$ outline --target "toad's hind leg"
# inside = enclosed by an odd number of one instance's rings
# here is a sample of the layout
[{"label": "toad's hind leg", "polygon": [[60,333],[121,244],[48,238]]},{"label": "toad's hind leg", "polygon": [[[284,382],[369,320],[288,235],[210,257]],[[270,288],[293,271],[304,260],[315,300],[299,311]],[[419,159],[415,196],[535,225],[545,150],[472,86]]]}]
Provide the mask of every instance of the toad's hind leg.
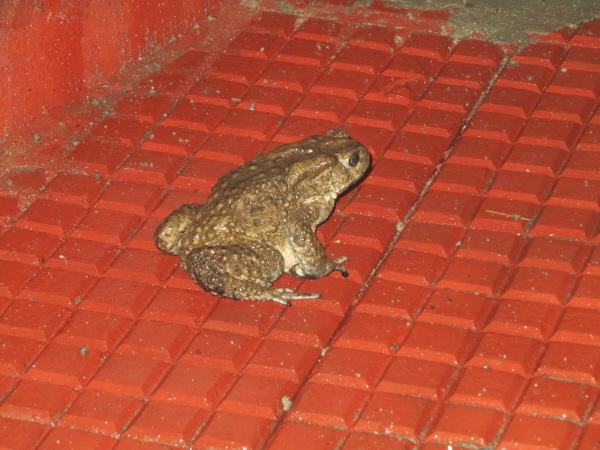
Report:
[{"label": "toad's hind leg", "polygon": [[284,264],[283,256],[274,247],[254,242],[237,245],[222,245],[198,248],[191,251],[187,257],[184,265],[194,281],[210,293],[234,299],[246,299],[264,301],[273,301],[288,305],[290,300],[308,298],[319,298],[319,294],[299,294],[292,291],[270,288],[272,282],[279,278],[283,272]]}]

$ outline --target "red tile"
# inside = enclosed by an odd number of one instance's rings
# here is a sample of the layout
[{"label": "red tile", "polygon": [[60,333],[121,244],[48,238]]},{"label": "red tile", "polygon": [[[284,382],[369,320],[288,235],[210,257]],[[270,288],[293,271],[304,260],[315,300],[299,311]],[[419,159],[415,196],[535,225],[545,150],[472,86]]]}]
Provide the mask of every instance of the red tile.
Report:
[{"label": "red tile", "polygon": [[64,308],[50,304],[27,300],[15,300],[6,310],[0,318],[0,332],[15,336],[30,338],[42,341],[49,341],[67,321],[71,312]]},{"label": "red tile", "polygon": [[87,293],[97,280],[97,278],[84,274],[59,269],[43,268],[30,280],[26,286],[19,294],[20,298],[57,304],[58,305],[70,307],[80,302],[82,297]]},{"label": "red tile", "polygon": [[446,259],[436,255],[408,250],[398,248],[392,251],[379,269],[378,278],[389,281],[413,284],[424,287],[430,287],[439,277],[443,271],[446,264]]},{"label": "red tile", "polygon": [[562,175],[569,177],[586,179],[587,180],[600,180],[600,169],[598,165],[600,164],[600,152],[578,151],[574,151],[563,171]]},{"label": "red tile", "polygon": [[406,214],[410,209],[417,198],[417,194],[401,190],[381,186],[367,185],[363,185],[358,192],[349,205],[345,207],[344,212],[349,215],[356,214],[382,218],[386,220],[395,222],[403,220]]},{"label": "red tile", "polygon": [[452,57],[449,62],[445,64],[439,74],[437,80],[442,83],[470,88],[479,90],[484,89],[491,79],[495,71],[493,68],[486,65],[481,65],[465,63],[454,61]]},{"label": "red tile", "polygon": [[397,319],[392,317],[380,316],[373,316],[369,314],[359,313],[355,313],[346,323],[343,329],[336,339],[334,346],[374,352],[378,352],[386,354],[393,354],[405,339],[409,329],[408,325],[404,319]]},{"label": "red tile", "polygon": [[599,37],[600,37],[598,22],[583,22],[577,29],[571,39],[569,44],[583,47],[587,47],[586,51],[592,56],[598,56],[598,50],[593,50],[600,47]]},{"label": "red tile", "polygon": [[480,198],[474,195],[450,192],[436,191],[429,191],[424,196],[417,207],[412,219],[419,222],[425,222],[436,223],[442,225],[460,226],[464,227],[468,225],[473,217],[480,202]]},{"label": "red tile", "polygon": [[199,438],[194,442],[193,449],[217,448],[262,448],[274,427],[273,421],[267,419],[225,412],[217,412],[213,417],[210,422],[203,430]]},{"label": "red tile", "polygon": [[21,209],[19,206],[19,198],[10,196],[6,196],[0,195],[0,218],[4,220],[14,219],[21,213]]},{"label": "red tile", "polygon": [[532,117],[570,121],[581,125],[587,121],[592,113],[595,105],[595,101],[587,97],[549,92],[543,95],[534,112]]},{"label": "red tile", "polygon": [[284,398],[291,399],[295,394],[298,388],[297,384],[285,380],[247,375],[243,375],[239,380],[227,395],[227,396],[219,406],[219,410],[232,413],[239,413],[274,420],[280,417],[284,412]]},{"label": "red tile", "polygon": [[167,95],[156,95],[148,96],[137,93],[133,93],[121,99],[115,107],[115,111],[120,115],[133,117],[141,121],[153,124],[162,118],[173,105],[174,101],[172,97]]},{"label": "red tile", "polygon": [[259,59],[247,57],[231,55],[222,55],[213,62],[210,69],[209,74],[213,76],[227,81],[231,81],[248,85],[253,84],[265,69],[268,64],[264,61]]},{"label": "red tile", "polygon": [[576,288],[569,301],[569,305],[584,308],[597,309],[599,305],[598,301],[600,300],[600,276],[585,275],[579,278]]},{"label": "red tile", "polygon": [[80,174],[60,173],[49,183],[44,191],[49,193],[52,199],[62,202],[75,204],[81,206],[88,207],[92,206],[93,202],[99,197],[104,188],[106,181],[100,178]]},{"label": "red tile", "polygon": [[577,145],[576,149],[579,150],[600,151],[600,124],[594,123],[590,123],[586,127],[582,136]]},{"label": "red tile", "polygon": [[429,57],[442,61],[446,60],[449,57],[453,47],[453,40],[448,36],[444,36],[436,34],[422,33],[412,33],[408,39],[404,43],[400,51],[403,53],[418,55]]},{"label": "red tile", "polygon": [[338,69],[333,69],[324,72],[310,89],[310,92],[345,97],[354,100],[358,100],[363,96],[374,81],[374,77],[364,74]]},{"label": "red tile", "polygon": [[97,433],[68,428],[54,428],[46,436],[43,442],[37,448],[41,450],[49,450],[53,449],[60,450],[64,448],[86,448],[90,449],[111,448],[117,443],[117,439]]},{"label": "red tile", "polygon": [[586,427],[582,435],[582,437],[579,443],[580,448],[593,448],[597,443],[600,438],[600,426],[592,424]]},{"label": "red tile", "polygon": [[217,369],[207,368],[196,366],[188,366],[181,364],[176,364],[157,389],[152,396],[153,400],[179,404],[190,406],[199,406],[208,409],[213,409],[222,399],[231,388],[235,380],[234,376],[228,372]]},{"label": "red tile", "polygon": [[[588,97],[595,101],[600,91],[600,73],[589,72],[584,70],[578,70],[562,67],[556,74],[551,83],[547,88],[547,92],[553,92]],[[569,64],[565,61],[567,65]]]},{"label": "red tile", "polygon": [[91,311],[75,311],[61,331],[53,340],[54,343],[69,345],[82,348],[85,347],[105,352],[110,351],[114,348],[129,331],[133,324],[131,320],[121,317],[113,315],[108,315]]},{"label": "red tile", "polygon": [[[422,96],[429,84],[429,79],[425,80],[419,73],[411,74],[409,67],[396,67],[396,68],[384,71],[384,75],[377,76],[372,84],[364,95],[364,99],[368,100],[405,106],[408,107],[413,106]],[[405,78],[402,74],[397,77],[386,75],[401,72],[405,69],[408,69],[408,74]]]},{"label": "red tile", "polygon": [[450,396],[448,401],[487,408],[498,409],[505,412],[510,412],[518,402],[526,385],[527,379],[519,375],[476,367],[467,367],[461,374],[459,379]]},{"label": "red tile", "polygon": [[375,159],[379,159],[382,155],[393,139],[394,133],[386,129],[372,126],[361,125],[356,123],[345,123],[344,127],[354,139],[364,144]]},{"label": "red tile", "polygon": [[190,129],[202,132],[209,132],[215,129],[229,111],[226,107],[202,103],[191,100],[183,99],[169,114],[162,123],[171,127],[186,127]]},{"label": "red tile", "polygon": [[175,324],[184,325],[188,327],[198,327],[206,318],[215,306],[217,300],[212,296],[200,290],[192,291],[167,287],[161,290],[144,311],[141,317],[147,319]]},{"label": "red tile", "polygon": [[147,398],[149,394],[153,391],[166,374],[171,367],[171,365],[162,361],[153,359],[117,354],[115,353],[109,357],[98,373],[94,377],[89,384],[87,388],[111,393],[140,398]]},{"label": "red tile", "polygon": [[356,308],[356,311],[368,314],[373,314],[413,320],[424,304],[429,291],[427,288],[416,286],[412,284],[403,284],[376,278],[372,282]]},{"label": "red tile", "polygon": [[467,330],[422,322],[417,322],[412,328],[408,337],[399,350],[398,355],[407,357],[433,360],[455,365],[460,364],[468,355],[471,350],[474,343],[474,337],[473,333]]},{"label": "red tile", "polygon": [[261,33],[243,31],[236,36],[227,48],[227,52],[233,54],[237,54],[241,56],[269,60],[275,56],[285,41],[282,37],[276,35],[272,35]]},{"label": "red tile", "polygon": [[418,320],[430,323],[474,330],[479,330],[486,324],[491,313],[495,306],[495,302],[481,295],[445,290],[435,290],[420,315]]},{"label": "red tile", "polygon": [[116,172],[115,177],[120,180],[131,182],[145,183],[158,186],[166,186],[174,180],[178,172],[186,162],[183,156],[174,155],[162,152],[156,152],[148,150],[136,150],[121,168]]},{"label": "red tile", "polygon": [[160,124],[144,142],[140,148],[143,150],[147,150],[155,152],[160,152],[177,155],[186,156],[194,153],[205,139],[207,135],[203,132],[182,127],[170,127]]},{"label": "red tile", "polygon": [[189,87],[190,79],[188,76],[181,74],[165,72],[161,72],[159,73],[153,73],[149,76],[141,81],[137,89],[139,91],[148,95],[163,94],[174,96],[178,96],[182,94],[187,87]]},{"label": "red tile", "polygon": [[397,53],[387,67],[382,73],[385,76],[425,81],[435,77],[443,66],[438,60],[429,56],[422,56],[404,53]]},{"label": "red tile", "polygon": [[531,232],[535,236],[552,236],[583,240],[586,240],[592,237],[598,220],[598,213],[583,209],[578,209],[567,207],[550,205],[545,207]]},{"label": "red tile", "polygon": [[371,126],[385,129],[391,131],[396,131],[403,125],[409,114],[409,110],[405,106],[382,102],[378,102],[370,100],[362,100],[353,111],[347,121],[350,123],[367,126]]},{"label": "red tile", "polygon": [[281,313],[282,307],[274,302],[269,302],[265,303],[250,301],[238,301],[222,298],[213,310],[203,327],[215,330],[227,331],[254,336],[262,336],[268,332]]},{"label": "red tile", "polygon": [[39,423],[46,425],[51,425],[55,424],[64,411],[71,405],[78,396],[78,392],[68,387],[49,384],[31,380],[21,380],[15,389],[0,407],[0,414],[5,417],[20,420],[26,420]]},{"label": "red tile", "polygon": [[324,40],[325,41],[331,41],[340,34],[341,28],[341,24],[334,21],[326,20],[315,18],[309,18],[299,27],[294,36],[304,39],[310,39],[318,41]]},{"label": "red tile", "polygon": [[393,393],[376,392],[370,400],[355,425],[355,429],[368,432],[405,436],[412,439],[417,439],[421,435],[429,421],[434,408],[433,402],[429,399]]},{"label": "red tile", "polygon": [[536,373],[543,376],[574,381],[593,385],[597,385],[600,378],[600,348],[596,347],[564,342],[551,342],[548,346],[543,358],[539,365]]},{"label": "red tile", "polygon": [[597,393],[593,388],[581,384],[538,377],[533,378],[519,406],[516,410],[517,413],[539,416],[547,416],[573,420],[578,422],[582,421],[589,408],[591,402],[595,400]]},{"label": "red tile", "polygon": [[332,43],[318,41],[310,39],[304,39],[297,32],[294,38],[290,39],[277,55],[276,58],[279,61],[305,65],[314,66],[319,66],[324,67],[328,65],[336,51],[336,46]]},{"label": "red tile", "polygon": [[91,175],[96,173],[101,176],[105,177],[109,177],[129,154],[133,152],[134,148],[116,141],[102,142],[98,142],[89,140],[76,147],[69,157],[76,162],[82,164],[85,174]]},{"label": "red tile", "polygon": [[577,208],[591,209],[595,211],[600,211],[600,180],[594,180],[578,178],[570,178],[560,177],[554,188],[552,195],[548,200],[548,204],[552,205],[569,206]]},{"label": "red tile", "polygon": [[561,61],[564,57],[567,51],[565,47],[553,44],[539,42],[541,43],[533,43],[526,46],[516,55],[512,58],[522,64],[532,64],[554,68],[558,67]]},{"label": "red tile", "polygon": [[[298,308],[320,311],[334,314],[339,317],[344,317],[351,305],[355,304],[357,300],[356,296],[362,284],[339,276],[333,276],[320,278],[316,280],[304,280],[300,286],[296,290],[302,292],[315,292],[322,295],[322,299],[312,299],[302,300],[294,302],[294,306]],[[281,283],[280,286],[287,287],[293,286],[298,280],[291,278],[287,278],[291,281],[287,283]],[[301,339],[301,335],[296,336]]]},{"label": "red tile", "polygon": [[[497,140],[509,144],[515,142],[519,137],[525,125],[525,120],[517,116],[493,112],[482,111],[478,111],[474,116],[464,133],[464,136]],[[538,143],[536,141],[530,143]]]},{"label": "red tile", "polygon": [[490,169],[498,169],[502,164],[511,148],[509,144],[495,139],[486,139],[463,135],[451,152],[448,161],[450,163],[478,166]]},{"label": "red tile", "polygon": [[174,270],[177,264],[177,260],[171,256],[156,252],[133,248],[129,248],[122,251],[110,268],[107,272],[108,276],[119,278],[144,281],[150,284],[159,285],[163,283],[171,274]]},{"label": "red tile", "polygon": [[559,307],[542,303],[514,300],[502,300],[492,319],[486,327],[486,331],[529,337],[541,340],[548,340],[554,331],[563,313]]},{"label": "red tile", "polygon": [[538,94],[544,91],[550,82],[556,71],[551,68],[536,64],[529,64],[525,63],[511,65],[510,63],[505,67],[497,81],[495,86],[515,89],[519,89],[532,92]]},{"label": "red tile", "polygon": [[22,374],[27,371],[35,359],[43,349],[45,345],[37,340],[11,336],[4,334],[1,337],[3,345],[0,348],[0,373],[10,377],[14,377]]},{"label": "red tile", "polygon": [[354,244],[360,246],[370,247],[381,252],[385,251],[389,245],[396,232],[396,227],[394,223],[380,218],[356,215],[346,217],[335,235],[335,240],[345,244]]},{"label": "red tile", "polygon": [[275,325],[268,334],[269,338],[274,339],[308,345],[314,345],[315,347],[324,348],[328,345],[333,334],[340,324],[340,318],[334,313],[304,308],[287,308]]},{"label": "red tile", "polygon": [[358,450],[372,448],[383,448],[391,450],[409,450],[413,443],[407,439],[399,439],[392,436],[372,434],[367,432],[363,433],[355,432],[350,434],[344,442],[343,450]]},{"label": "red tile", "polygon": [[237,105],[238,108],[254,110],[266,113],[270,113],[282,116],[288,115],[298,103],[301,97],[299,93],[293,91],[271,87],[261,86],[254,85]]},{"label": "red tile", "polygon": [[244,373],[254,375],[284,379],[297,383],[301,383],[310,371],[321,353],[319,349],[315,347],[267,339],[263,343],[249,363],[245,368]]},{"label": "red tile", "polygon": [[582,244],[582,243],[551,238],[534,238],[524,258],[520,264],[521,266],[538,267],[556,270],[561,270],[572,273],[580,272],[590,255],[591,248]]},{"label": "red tile", "polygon": [[470,229],[461,243],[457,253],[457,257],[486,260],[510,265],[518,260],[522,254],[525,246],[525,242],[523,238],[512,233],[503,233],[484,230]]},{"label": "red tile", "polygon": [[363,25],[356,30],[349,41],[349,44],[356,47],[367,48],[391,52],[396,46],[394,29],[392,28],[381,27],[375,26]]},{"label": "red tile", "polygon": [[130,318],[136,318],[144,309],[157,292],[158,288],[138,281],[132,281],[108,278],[101,278],[86,296],[80,307],[85,310],[99,312],[107,314],[116,314]]},{"label": "red tile", "polygon": [[391,361],[391,357],[370,352],[344,348],[333,348],[326,353],[322,358],[319,364],[312,374],[310,380],[312,382],[342,386],[349,388],[362,389],[366,391],[370,391],[374,389],[385,370]]},{"label": "red tile", "polygon": [[112,140],[117,140],[131,148],[136,147],[140,141],[147,133],[151,129],[151,125],[133,118],[113,116],[108,118],[101,122],[91,133],[91,138],[106,138]]},{"label": "red tile", "polygon": [[208,159],[199,158],[190,160],[172,184],[177,188],[192,190],[206,193],[207,197],[212,188],[220,178],[222,176],[231,171],[236,169],[237,165],[227,162],[215,161]]},{"label": "red tile", "polygon": [[546,418],[518,414],[513,416],[498,444],[499,448],[510,450],[514,450],[522,448],[554,449],[571,448],[579,432],[580,428],[575,424],[562,420],[554,420]]},{"label": "red tile", "polygon": [[521,89],[505,86],[498,80],[497,84],[493,87],[487,96],[484,103],[481,105],[480,110],[488,112],[510,114],[526,120],[536,107],[540,97],[539,93]]},{"label": "red tile", "polygon": [[564,272],[530,267],[519,267],[516,271],[503,297],[507,298],[528,300],[561,305],[565,303],[567,296],[571,289],[575,280],[574,276]]},{"label": "red tile", "polygon": [[446,441],[454,443],[460,443],[482,447],[488,446],[496,440],[496,436],[500,433],[507,420],[507,415],[494,410],[464,405],[446,404],[439,420],[428,436],[428,440],[437,441]]},{"label": "red tile", "polygon": [[276,33],[282,36],[287,37],[291,36],[295,29],[295,24],[296,16],[284,14],[262,11],[254,17],[250,25],[251,28],[261,31],[266,31],[270,33]]},{"label": "red tile", "polygon": [[118,247],[103,243],[71,237],[68,239],[53,253],[51,258],[46,261],[46,267],[82,272],[94,276],[100,275],[106,271],[119,252]]},{"label": "red tile", "polygon": [[525,337],[511,336],[489,332],[484,334],[477,346],[474,353],[466,364],[467,366],[471,366],[528,376],[534,371],[543,352],[543,344],[537,340]]},{"label": "red tile", "polygon": [[552,337],[552,341],[577,343],[581,345],[600,345],[600,330],[597,311],[582,308],[568,307],[563,316],[558,328]]},{"label": "red tile", "polygon": [[489,42],[472,39],[464,39],[458,43],[453,53],[450,58],[450,61],[458,61],[471,64],[476,64],[488,66],[493,68],[497,68],[504,58],[504,54],[498,46]]},{"label": "red tile", "polygon": [[321,427],[311,424],[287,421],[278,427],[269,443],[269,449],[283,448],[293,450],[301,450],[309,448],[315,450],[326,450],[339,447],[344,440],[346,432],[338,429],[327,427]]},{"label": "red tile", "polygon": [[9,170],[6,175],[2,177],[2,182],[9,187],[31,191],[39,191],[46,183],[46,170],[42,169],[37,169],[29,167],[17,167]]},{"label": "red tile", "polygon": [[409,132],[424,133],[450,139],[454,137],[459,130],[465,118],[465,114],[451,111],[447,111],[422,107],[417,107],[408,119],[401,131]]},{"label": "red tile", "polygon": [[52,428],[41,424],[22,420],[16,420],[2,417],[0,420],[0,445],[8,449],[22,450],[34,448],[41,442],[44,437]]},{"label": "red tile", "polygon": [[194,74],[202,67],[208,55],[206,52],[195,50],[188,50],[172,62],[165,68],[168,73],[175,73]]},{"label": "red tile", "polygon": [[92,240],[114,245],[121,245],[128,241],[131,236],[140,225],[142,220],[138,215],[119,211],[94,208],[90,210],[77,227],[73,231],[71,236],[78,238]]},{"label": "red tile", "polygon": [[299,397],[295,402],[289,414],[289,420],[301,421],[323,426],[333,426],[348,429],[354,424],[357,415],[363,408],[368,398],[368,393],[361,390],[338,386],[315,383],[308,383],[303,390]]},{"label": "red tile", "polygon": [[[341,126],[340,123],[327,120],[303,117],[293,115],[285,119],[283,125],[275,136],[272,141],[271,147],[276,148],[276,145],[291,143],[312,135],[325,135],[333,128]],[[270,146],[267,146],[266,153],[270,152]]]},{"label": "red tile", "polygon": [[386,158],[397,159],[416,162],[435,166],[439,163],[450,144],[447,140],[441,137],[427,135],[420,133],[399,132],[385,154]]},{"label": "red tile", "polygon": [[298,64],[279,61],[274,61],[267,67],[256,84],[262,86],[290,90],[302,94],[308,91],[322,72],[322,68]]},{"label": "red tile", "polygon": [[252,138],[263,141],[271,139],[281,124],[281,116],[270,112],[264,112],[253,110],[236,108],[230,112],[214,132]]},{"label": "red tile", "polygon": [[195,407],[155,401],[150,401],[136,418],[125,434],[126,436],[134,438],[138,440],[147,440],[173,446],[185,445],[189,446],[199,430],[204,427],[210,417],[210,412]]},{"label": "red tile", "polygon": [[487,198],[482,202],[476,216],[470,225],[474,228],[494,231],[509,232],[520,234],[525,232],[530,226],[532,220],[536,218],[541,206],[531,203],[499,198]]},{"label": "red tile", "polygon": [[364,183],[398,189],[402,189],[418,195],[434,173],[434,168],[425,164],[402,160],[390,159],[385,157],[379,160]]},{"label": "red tile", "polygon": [[480,94],[479,89],[459,85],[455,85],[451,82],[446,83],[441,78],[440,81],[432,84],[425,93],[419,104],[424,107],[457,112],[464,114],[468,114],[472,109]]},{"label": "red tile", "polygon": [[86,212],[86,208],[81,206],[47,199],[38,199],[32,203],[16,222],[16,226],[33,230],[51,233],[60,236],[64,236],[69,233],[78,222],[82,219]]},{"label": "red tile", "polygon": [[221,134],[212,134],[208,140],[204,143],[196,155],[196,157],[210,160],[221,161],[238,165],[244,164],[259,154],[264,145],[263,142],[251,137],[242,137],[233,135]]},{"label": "red tile", "polygon": [[541,204],[548,196],[555,182],[555,178],[547,175],[501,170],[498,173],[488,194],[489,197],[501,198],[505,198],[509,200],[514,200]]},{"label": "red tile", "polygon": [[44,263],[61,243],[61,238],[55,235],[43,232],[13,227],[0,237],[0,257],[4,260],[16,261],[27,264],[38,265]]},{"label": "red tile", "polygon": [[493,172],[487,168],[473,165],[464,165],[448,163],[441,168],[430,188],[434,190],[457,192],[468,194],[481,195],[486,188],[493,179]]},{"label": "red tile", "polygon": [[16,263],[12,261],[0,260],[0,295],[8,297],[11,297],[15,295],[24,287],[27,282],[36,272],[37,268],[26,264]]},{"label": "red tile", "polygon": [[159,359],[168,362],[173,362],[181,355],[193,338],[193,330],[182,325],[157,322],[145,320],[139,320],[132,329],[128,336],[124,339],[116,350],[119,353],[135,356]]},{"label": "red tile", "polygon": [[50,343],[45,349],[26,373],[24,378],[60,385],[64,385],[77,389],[83,388],[103,363],[103,354],[98,351],[84,347],[79,348],[52,343]]},{"label": "red tile", "polygon": [[591,257],[587,263],[587,266],[584,272],[586,274],[596,275],[600,275],[600,247],[596,245],[593,249]]},{"label": "red tile", "polygon": [[557,148],[545,146],[521,144],[515,144],[511,152],[503,165],[503,169],[528,173],[534,173],[552,176],[556,176],[563,167],[569,154],[564,150]]},{"label": "red tile", "polygon": [[350,46],[342,49],[336,56],[331,65],[334,69],[339,69],[359,72],[371,75],[375,75],[379,74],[389,61],[391,57],[390,51],[384,51],[376,49]]},{"label": "red tile", "polygon": [[201,367],[210,367],[224,369],[233,373],[239,373],[256,351],[261,343],[257,338],[226,332],[217,331],[206,329],[201,329],[188,348],[179,360],[180,363],[188,365],[197,365]]},{"label": "red tile", "polygon": [[574,123],[565,121],[534,117],[530,119],[520,136],[518,142],[523,144],[542,145],[560,148],[564,150],[569,150],[573,148],[580,133],[580,126]]},{"label": "red tile", "polygon": [[434,254],[447,258],[453,255],[458,245],[465,235],[464,230],[460,228],[425,223],[411,222],[403,229],[399,240],[395,243],[394,247]]}]

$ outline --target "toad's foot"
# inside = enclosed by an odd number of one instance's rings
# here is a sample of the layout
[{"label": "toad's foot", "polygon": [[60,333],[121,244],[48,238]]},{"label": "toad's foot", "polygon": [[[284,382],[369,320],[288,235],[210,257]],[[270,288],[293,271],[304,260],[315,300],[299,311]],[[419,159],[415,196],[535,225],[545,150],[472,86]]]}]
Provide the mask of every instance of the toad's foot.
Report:
[{"label": "toad's foot", "polygon": [[326,276],[335,270],[340,271],[343,277],[347,278],[349,275],[349,270],[341,263],[349,261],[346,256],[330,260],[325,260],[323,264],[318,267],[307,267],[303,268],[300,264],[296,264],[287,271],[287,273],[298,278],[305,278],[314,279]]}]

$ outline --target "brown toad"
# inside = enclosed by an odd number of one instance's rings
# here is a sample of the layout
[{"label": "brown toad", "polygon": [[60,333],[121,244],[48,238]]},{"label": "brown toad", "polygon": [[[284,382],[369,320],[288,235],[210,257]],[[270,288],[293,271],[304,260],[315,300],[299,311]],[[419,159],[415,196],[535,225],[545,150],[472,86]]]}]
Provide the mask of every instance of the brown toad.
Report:
[{"label": "brown toad", "polygon": [[155,232],[156,245],[162,252],[180,256],[180,266],[189,273],[196,283],[212,294],[238,299],[273,301],[288,305],[295,299],[320,298],[319,294],[296,293],[286,289],[271,289],[272,283],[285,273],[301,278],[320,278],[338,269],[346,278],[348,271],[341,263],[347,261],[346,257],[329,260],[315,233],[316,228],[331,215],[336,198],[364,175],[370,164],[370,156],[366,148],[341,129],[333,129],[325,136],[312,136],[298,142],[280,146],[269,154],[261,155],[222,177],[214,187],[211,195],[204,205],[192,204],[184,205],[170,214]]}]

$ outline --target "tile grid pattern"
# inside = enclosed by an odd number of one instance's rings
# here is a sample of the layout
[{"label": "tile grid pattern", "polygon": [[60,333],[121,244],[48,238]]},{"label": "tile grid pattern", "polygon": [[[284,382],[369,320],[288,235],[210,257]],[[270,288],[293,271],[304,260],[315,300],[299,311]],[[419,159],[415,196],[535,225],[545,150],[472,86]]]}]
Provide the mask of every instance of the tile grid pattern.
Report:
[{"label": "tile grid pattern", "polygon": [[[475,39],[456,42],[438,33],[412,33],[399,45],[392,27],[351,26],[310,17],[297,28],[295,16],[262,11],[220,56],[192,49],[119,103],[114,116],[105,120],[68,157],[82,170],[65,170],[47,183],[37,170],[10,175],[10,183],[44,191],[22,213],[15,197],[0,198],[7,218],[18,218],[0,234],[0,443],[9,448],[48,448],[69,442],[76,448],[165,448],[169,446],[275,448],[435,448],[480,446],[558,448],[591,448],[600,436],[598,421],[600,254],[598,250],[600,122],[597,110],[600,87],[600,23],[590,22],[571,32],[560,31],[506,59],[503,49]],[[302,291],[324,293],[322,300],[297,301],[293,307],[218,299],[199,290],[172,258],[157,252],[151,239],[154,228],[170,211],[184,202],[202,202],[218,177],[261,152],[311,133],[322,133],[340,124],[369,147],[375,159],[373,171],[363,185],[340,200],[336,214],[318,231],[331,256],[349,255],[351,278],[330,277],[303,283]],[[184,88],[193,73],[214,55],[209,69],[191,89]],[[280,285],[297,288],[298,280],[285,278]]]}]

